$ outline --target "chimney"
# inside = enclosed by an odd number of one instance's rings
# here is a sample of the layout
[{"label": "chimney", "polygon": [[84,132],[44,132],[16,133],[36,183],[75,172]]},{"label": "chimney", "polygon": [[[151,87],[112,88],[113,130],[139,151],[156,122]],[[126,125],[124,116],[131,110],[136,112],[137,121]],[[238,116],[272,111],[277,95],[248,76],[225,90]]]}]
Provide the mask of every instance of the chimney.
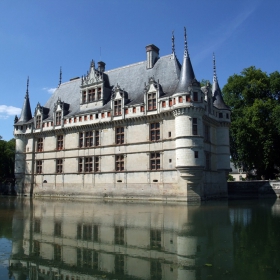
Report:
[{"label": "chimney", "polygon": [[147,69],[150,69],[154,67],[152,66],[154,66],[156,62],[159,57],[159,48],[152,44],[151,45],[147,45],[146,47],[147,59]]},{"label": "chimney", "polygon": [[99,61],[98,64],[98,71],[102,73],[105,71],[105,65],[106,65],[103,61]]}]

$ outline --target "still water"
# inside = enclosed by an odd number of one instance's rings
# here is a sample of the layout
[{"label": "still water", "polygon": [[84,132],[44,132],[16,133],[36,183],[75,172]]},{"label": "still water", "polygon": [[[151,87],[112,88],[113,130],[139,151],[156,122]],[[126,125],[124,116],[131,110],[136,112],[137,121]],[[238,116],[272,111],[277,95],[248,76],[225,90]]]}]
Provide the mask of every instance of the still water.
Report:
[{"label": "still water", "polygon": [[265,279],[280,279],[280,200],[225,201],[206,202],[199,204],[157,203],[85,201],[70,200],[13,198],[0,198],[0,279],[33,280],[54,279],[72,280],[95,279],[179,279],[186,280],[213,279]]}]

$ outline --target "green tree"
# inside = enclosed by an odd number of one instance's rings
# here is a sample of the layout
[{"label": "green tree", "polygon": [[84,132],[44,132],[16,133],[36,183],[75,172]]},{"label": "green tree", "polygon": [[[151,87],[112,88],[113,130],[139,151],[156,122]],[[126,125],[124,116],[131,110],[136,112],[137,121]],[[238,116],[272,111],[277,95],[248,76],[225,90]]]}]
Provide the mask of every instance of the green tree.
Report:
[{"label": "green tree", "polygon": [[15,139],[12,139],[8,141],[2,140],[2,137],[0,137],[0,183],[4,183],[8,180],[14,179],[14,172],[15,152]]},{"label": "green tree", "polygon": [[243,70],[240,75],[235,74],[229,77],[227,83],[223,89],[225,103],[232,109],[232,121],[230,133],[231,156],[234,164],[245,167],[247,170],[256,169],[258,178],[264,177],[268,179],[274,178],[280,163],[280,73],[276,71],[268,75],[268,74],[252,66]]}]

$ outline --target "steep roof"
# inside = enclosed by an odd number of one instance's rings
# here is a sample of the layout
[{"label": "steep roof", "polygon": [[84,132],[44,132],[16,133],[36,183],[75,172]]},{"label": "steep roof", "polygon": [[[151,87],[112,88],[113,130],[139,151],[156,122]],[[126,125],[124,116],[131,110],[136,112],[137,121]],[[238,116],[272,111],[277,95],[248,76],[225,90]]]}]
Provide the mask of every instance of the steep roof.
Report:
[{"label": "steep roof", "polygon": [[[158,59],[153,68],[149,69],[146,68],[146,61],[144,61],[104,72],[104,78],[106,81],[106,86],[111,88],[117,85],[117,84],[128,93],[129,105],[138,104],[144,102],[144,93],[145,83],[148,83],[150,77],[154,77],[157,82],[158,79],[162,88],[164,95],[168,96],[173,94],[178,83],[181,66],[174,54],[164,56]],[[80,91],[81,79],[77,79],[61,84],[56,90],[44,106],[45,107],[50,108],[49,119],[51,119],[54,106],[54,104],[59,98],[70,105],[69,111],[69,115],[73,115],[86,112],[90,111],[80,111]],[[110,101],[102,107],[89,110],[91,111],[95,111],[110,108]]]},{"label": "steep roof", "polygon": [[31,106],[30,108],[29,94],[28,89],[29,83],[29,79],[28,77],[27,84],[27,88],[25,98],[22,109],[20,117],[17,123],[18,124],[25,123],[32,119]]},{"label": "steep roof", "polygon": [[223,99],[221,90],[220,89],[216,73],[216,68],[215,57],[213,53],[213,83],[212,88],[213,104],[216,108],[221,109],[226,109],[228,110],[229,108],[225,103]]}]

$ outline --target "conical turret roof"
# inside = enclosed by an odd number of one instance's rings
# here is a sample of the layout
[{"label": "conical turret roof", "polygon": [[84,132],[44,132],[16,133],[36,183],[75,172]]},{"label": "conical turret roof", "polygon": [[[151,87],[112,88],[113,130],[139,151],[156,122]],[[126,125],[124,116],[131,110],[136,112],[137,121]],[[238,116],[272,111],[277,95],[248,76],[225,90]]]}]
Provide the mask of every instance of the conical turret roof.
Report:
[{"label": "conical turret roof", "polygon": [[213,53],[213,84],[212,88],[213,104],[216,108],[221,109],[229,109],[229,108],[225,103],[223,99],[221,90],[220,89],[216,73],[216,68],[215,57]]},{"label": "conical turret roof", "polygon": [[32,119],[31,109],[30,105],[29,96],[28,88],[29,84],[29,79],[28,77],[27,84],[27,88],[25,98],[22,109],[20,117],[18,121],[19,122],[27,122],[31,119]]},{"label": "conical turret roof", "polygon": [[184,28],[185,43],[185,47],[183,61],[180,76],[180,78],[175,92],[178,93],[183,92],[187,92],[189,86],[195,78],[195,76],[191,62],[188,51],[187,45],[186,32],[186,28]]}]

